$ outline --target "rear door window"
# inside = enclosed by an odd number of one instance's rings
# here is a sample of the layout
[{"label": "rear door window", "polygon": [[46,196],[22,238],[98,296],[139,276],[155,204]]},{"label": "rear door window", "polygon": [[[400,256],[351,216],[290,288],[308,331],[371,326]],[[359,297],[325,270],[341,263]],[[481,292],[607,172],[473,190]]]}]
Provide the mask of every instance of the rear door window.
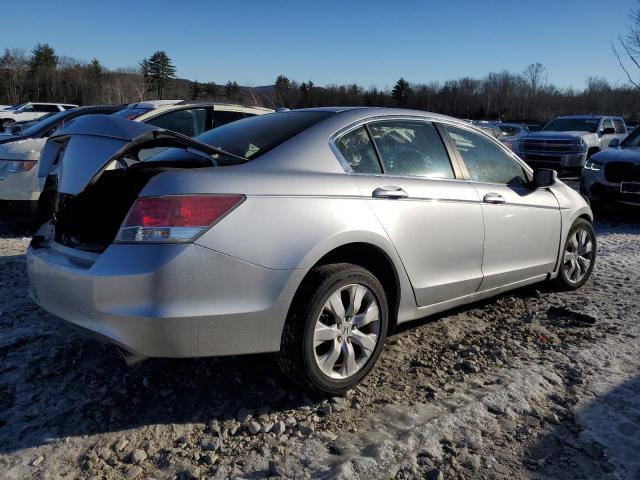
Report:
[{"label": "rear door window", "polygon": [[170,130],[191,137],[196,136],[196,128],[195,124],[194,113],[192,109],[184,109],[182,110],[172,111],[149,120],[146,123]]},{"label": "rear door window", "polygon": [[619,119],[614,119],[613,122],[616,133],[617,134],[626,134],[627,130],[623,121]]},{"label": "rear door window", "polygon": [[454,173],[450,160],[443,142],[435,126],[429,122],[397,120],[370,123],[369,127],[371,134],[379,152],[385,173],[389,175],[454,179]]},{"label": "rear door window", "polygon": [[342,156],[353,173],[374,174],[381,174],[382,170],[369,134],[364,127],[359,127],[344,135],[337,140],[336,145]]},{"label": "rear door window", "polygon": [[214,110],[214,119],[213,128],[242,119],[253,115],[242,112],[228,111],[224,111]]}]

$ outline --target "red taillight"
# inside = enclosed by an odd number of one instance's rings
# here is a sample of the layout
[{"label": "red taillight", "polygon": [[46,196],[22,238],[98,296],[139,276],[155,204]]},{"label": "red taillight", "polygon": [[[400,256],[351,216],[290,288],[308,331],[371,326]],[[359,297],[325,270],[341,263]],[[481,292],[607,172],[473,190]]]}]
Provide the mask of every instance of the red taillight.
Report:
[{"label": "red taillight", "polygon": [[221,195],[181,195],[157,197],[145,197],[139,198],[131,209],[121,228],[116,240],[121,242],[168,241],[190,241],[241,203],[245,199],[243,195],[219,194]]}]

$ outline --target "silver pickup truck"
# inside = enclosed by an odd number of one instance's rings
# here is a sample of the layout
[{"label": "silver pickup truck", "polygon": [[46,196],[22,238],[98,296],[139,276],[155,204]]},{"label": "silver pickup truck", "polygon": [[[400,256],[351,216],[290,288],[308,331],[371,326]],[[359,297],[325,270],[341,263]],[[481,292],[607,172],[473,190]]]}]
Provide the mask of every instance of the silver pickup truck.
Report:
[{"label": "silver pickup truck", "polygon": [[578,116],[564,116],[556,118],[539,131],[521,137],[517,146],[517,154],[530,165],[555,169],[559,171],[564,170],[571,170],[580,171],[592,155],[608,148],[610,142],[614,139],[621,141],[627,136],[627,129],[623,118],[614,116],[582,115]]}]

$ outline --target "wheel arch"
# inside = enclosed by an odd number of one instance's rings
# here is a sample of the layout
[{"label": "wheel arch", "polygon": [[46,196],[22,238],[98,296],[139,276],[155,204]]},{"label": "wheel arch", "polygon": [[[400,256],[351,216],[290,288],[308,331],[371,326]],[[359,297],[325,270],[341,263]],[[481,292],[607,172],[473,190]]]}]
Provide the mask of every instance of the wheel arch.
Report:
[{"label": "wheel arch", "polygon": [[387,297],[389,308],[389,330],[393,330],[397,324],[401,297],[401,280],[399,270],[391,256],[381,247],[372,243],[364,241],[353,241],[336,246],[319,257],[309,270],[298,287],[298,292],[311,271],[320,266],[338,263],[350,263],[369,270],[381,283]]}]

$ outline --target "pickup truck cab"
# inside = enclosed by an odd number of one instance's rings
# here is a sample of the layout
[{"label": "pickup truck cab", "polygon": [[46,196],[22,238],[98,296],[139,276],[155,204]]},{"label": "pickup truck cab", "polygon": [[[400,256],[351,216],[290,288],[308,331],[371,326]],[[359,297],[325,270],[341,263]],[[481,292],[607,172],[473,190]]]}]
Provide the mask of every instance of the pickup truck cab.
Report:
[{"label": "pickup truck cab", "polygon": [[15,106],[7,110],[0,110],[0,130],[10,130],[11,126],[16,122],[24,122],[38,119],[48,114],[55,113],[78,107],[78,105],[72,104],[53,103],[31,102],[27,102]]},{"label": "pickup truck cab", "polygon": [[517,149],[517,154],[531,166],[551,168],[560,171],[567,170],[579,172],[591,156],[608,148],[611,141],[615,139],[620,143],[627,135],[627,128],[623,118],[614,116],[582,115],[558,117],[545,126],[541,131],[528,134],[519,139]]}]

